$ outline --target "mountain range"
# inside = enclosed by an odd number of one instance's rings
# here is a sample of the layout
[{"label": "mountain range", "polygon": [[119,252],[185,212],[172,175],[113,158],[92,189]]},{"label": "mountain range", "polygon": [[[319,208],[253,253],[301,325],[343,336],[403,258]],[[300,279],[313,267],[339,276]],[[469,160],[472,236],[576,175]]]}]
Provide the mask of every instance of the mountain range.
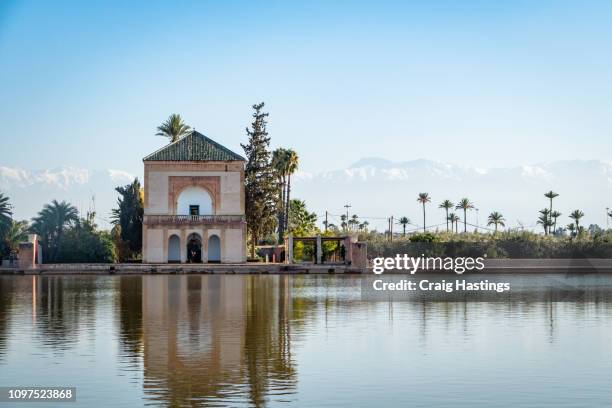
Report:
[{"label": "mountain range", "polygon": [[[605,207],[612,207],[612,162],[596,160],[572,160],[547,162],[542,164],[485,168],[420,159],[401,162],[394,162],[381,158],[362,158],[346,168],[314,173],[299,171],[292,177],[292,197],[306,200],[309,208],[317,213],[321,222],[327,210],[330,222],[338,224],[340,214],[345,213],[344,204],[350,204],[349,214],[356,214],[363,220],[368,220],[371,226],[381,230],[387,227],[386,218],[406,216],[412,221],[412,228],[422,225],[422,207],[416,200],[418,193],[428,192],[433,201],[427,205],[427,224],[445,228],[445,217],[438,204],[445,199],[455,202],[464,197],[469,198],[478,210],[472,210],[468,215],[468,223],[485,225],[487,215],[493,211],[501,211],[510,227],[537,228],[536,221],[540,209],[550,206],[543,194],[550,189],[560,194],[553,202],[554,207],[562,213],[559,223],[565,226],[570,220],[566,217],[573,209],[580,209],[586,213],[582,225],[594,223],[604,226],[606,222]],[[113,188],[132,182],[134,175],[118,169],[94,170],[72,167],[37,170],[0,166],[0,190],[10,196],[16,219],[30,219],[51,199],[66,200],[74,204],[82,213],[95,208],[100,226],[107,227],[111,209],[116,205],[117,195]]]}]

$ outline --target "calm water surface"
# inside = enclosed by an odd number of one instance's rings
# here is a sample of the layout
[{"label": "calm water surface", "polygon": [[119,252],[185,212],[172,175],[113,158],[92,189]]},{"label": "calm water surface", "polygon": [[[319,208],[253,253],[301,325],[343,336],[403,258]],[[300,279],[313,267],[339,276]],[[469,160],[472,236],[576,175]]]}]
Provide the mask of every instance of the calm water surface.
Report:
[{"label": "calm water surface", "polygon": [[[500,296],[497,301],[467,298],[447,300],[418,298],[408,301],[363,301],[360,295],[362,277],[308,276],[160,276],[0,277],[0,386],[52,385],[77,386],[77,402],[65,406],[127,407],[132,406],[279,406],[544,407],[612,407],[612,278],[598,275],[579,277],[529,277],[532,291],[527,295]],[[506,277],[506,281],[526,282],[524,277]],[[57,405],[19,403],[18,407]]]}]

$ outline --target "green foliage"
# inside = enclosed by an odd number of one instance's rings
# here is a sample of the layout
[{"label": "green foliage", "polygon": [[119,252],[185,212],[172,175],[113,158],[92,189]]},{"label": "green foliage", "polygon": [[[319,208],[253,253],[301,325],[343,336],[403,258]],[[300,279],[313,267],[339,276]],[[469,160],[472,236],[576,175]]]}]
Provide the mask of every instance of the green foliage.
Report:
[{"label": "green foliage", "polygon": [[5,231],[2,236],[0,243],[0,257],[7,257],[18,252],[18,246],[20,242],[24,242],[27,238],[28,226],[28,221],[16,221],[12,220],[11,224]]},{"label": "green foliage", "polygon": [[441,242],[439,236],[430,232],[426,232],[422,233],[419,233],[411,235],[408,239],[411,242]]},{"label": "green foliage", "polygon": [[415,256],[423,254],[428,256],[475,257],[486,255],[490,258],[580,258],[588,257],[597,258],[612,258],[612,230],[598,232],[593,235],[584,235],[578,239],[566,236],[548,236],[526,231],[506,231],[495,234],[470,233],[456,234],[444,232],[432,234],[435,238],[429,242],[422,234],[414,234],[409,238],[400,238],[390,242],[380,236],[367,240],[368,246],[368,256],[372,257],[381,256],[392,256],[405,253]]},{"label": "green foliage", "polygon": [[403,231],[403,236],[407,235],[406,234],[406,230],[407,226],[410,222],[410,220],[406,217],[404,216],[399,219],[399,223],[402,225]]},{"label": "green foliage", "polygon": [[0,258],[4,253],[8,251],[4,241],[5,241],[6,235],[12,224],[12,208],[9,202],[9,198],[1,193],[0,194]]},{"label": "green foliage", "polygon": [[[143,192],[139,180],[136,178],[133,183],[127,185],[122,187],[117,187],[116,190],[120,195],[118,199],[118,208],[112,210],[112,221],[115,226],[120,226],[119,232],[122,241],[126,243],[130,253],[129,256],[133,258],[141,252],[142,242],[143,202]],[[125,255],[123,250],[121,256]]]},{"label": "green foliage", "polygon": [[307,210],[305,202],[303,200],[295,199],[290,200],[289,232],[298,237],[308,236],[312,236],[320,232],[316,226],[317,217],[315,213],[312,213]]},{"label": "green foliage", "polygon": [[569,217],[575,221],[576,228],[579,234],[580,232],[580,219],[585,215],[582,211],[577,209],[572,212]]},{"label": "green foliage", "polygon": [[277,223],[277,207],[278,195],[277,178],[271,162],[269,147],[270,140],[266,128],[266,118],[269,114],[262,112],[265,103],[253,105],[254,112],[253,116],[254,120],[251,124],[251,128],[245,129],[249,138],[247,145],[241,145],[245,152],[247,160],[245,174],[246,221],[251,243],[251,257],[255,258],[255,246],[261,238],[273,232]]},{"label": "green foliage", "polygon": [[56,262],[58,259],[59,245],[66,230],[74,225],[78,220],[78,212],[76,208],[70,204],[64,201],[60,202],[53,200],[51,204],[47,204],[43,208],[33,220],[31,227],[31,231],[39,235],[41,239],[41,243],[43,250],[43,258],[44,262]]},{"label": "green foliage", "polygon": [[183,120],[179,114],[171,114],[168,119],[157,128],[158,132],[156,134],[157,136],[161,136],[169,138],[171,143],[175,142],[184,136],[191,132],[191,128],[184,123]]},{"label": "green foliage", "polygon": [[277,179],[278,197],[277,206],[278,228],[278,242],[283,242],[284,234],[288,227],[288,220],[290,216],[290,204],[291,176],[297,169],[298,165],[298,157],[296,152],[291,149],[279,148],[272,152],[272,165]]},{"label": "green foliage", "polygon": [[444,209],[446,214],[446,230],[449,231],[449,221],[452,221],[449,217],[449,210],[453,208],[454,207],[454,203],[447,199],[446,198],[439,206],[439,208]]},{"label": "green foliage", "polygon": [[10,226],[12,213],[11,206],[9,202],[9,198],[1,193],[0,194],[0,232],[5,231]]},{"label": "green foliage", "polygon": [[505,219],[502,214],[496,211],[493,211],[488,217],[488,219],[487,226],[494,225],[495,229],[496,233],[498,229],[498,226],[505,226]]},{"label": "green foliage", "polygon": [[110,233],[106,231],[97,231],[96,226],[93,222],[93,213],[86,219],[78,220],[73,227],[66,231],[59,244],[59,250],[56,262],[69,263],[110,263],[116,261],[115,249],[112,238]]},{"label": "green foliage", "polygon": [[459,209],[463,210],[464,216],[463,220],[464,226],[464,232],[467,232],[467,211],[474,208],[474,204],[470,202],[468,198],[462,198],[456,206],[455,209],[459,210]]},{"label": "green foliage", "polygon": [[121,236],[121,224],[115,224],[110,232],[111,238],[114,244],[116,257],[119,262],[124,262],[130,260],[134,255],[132,251],[129,246],[128,242],[123,240]]}]

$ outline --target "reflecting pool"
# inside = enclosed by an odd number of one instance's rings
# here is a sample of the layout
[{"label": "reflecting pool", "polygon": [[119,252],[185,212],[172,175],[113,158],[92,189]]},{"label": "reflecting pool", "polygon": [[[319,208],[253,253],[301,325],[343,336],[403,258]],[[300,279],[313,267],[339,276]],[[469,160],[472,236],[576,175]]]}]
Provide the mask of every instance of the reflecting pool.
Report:
[{"label": "reflecting pool", "polygon": [[[77,402],[65,406],[83,407],[168,406],[258,406],[495,407],[612,407],[612,277],[597,274],[581,276],[506,276],[502,279],[526,291],[525,297],[516,292],[497,298],[422,296],[395,301],[365,299],[361,297],[362,276],[183,275],[143,276],[0,276],[0,386],[77,386]],[[19,407],[58,406],[54,404],[20,403]]]}]

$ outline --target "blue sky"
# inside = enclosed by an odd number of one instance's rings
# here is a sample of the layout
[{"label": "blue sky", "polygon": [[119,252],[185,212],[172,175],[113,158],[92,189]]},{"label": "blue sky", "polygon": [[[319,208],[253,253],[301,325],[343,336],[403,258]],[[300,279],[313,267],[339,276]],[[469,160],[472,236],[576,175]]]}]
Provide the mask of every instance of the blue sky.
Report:
[{"label": "blue sky", "polygon": [[490,167],[564,159],[611,159],[612,117],[612,2],[513,1],[333,2],[33,2],[0,2],[0,165],[39,169],[70,165],[94,169],[114,168],[141,174],[141,158],[160,147],[165,140],[154,136],[156,126],[172,112],[181,113],[188,123],[239,153],[253,103],[264,100],[270,113],[269,131],[275,146],[292,146],[301,156],[302,169],[310,172],[344,167],[362,157],[379,156],[394,160],[424,158]]}]

